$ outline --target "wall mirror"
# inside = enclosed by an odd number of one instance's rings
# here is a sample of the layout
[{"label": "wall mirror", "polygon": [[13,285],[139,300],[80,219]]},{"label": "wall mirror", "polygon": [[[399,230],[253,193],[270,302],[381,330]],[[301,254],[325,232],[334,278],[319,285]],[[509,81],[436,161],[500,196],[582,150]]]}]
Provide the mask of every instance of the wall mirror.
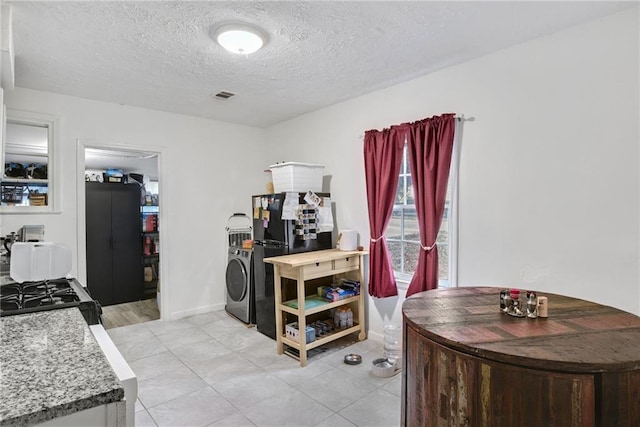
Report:
[{"label": "wall mirror", "polygon": [[3,213],[25,213],[52,212],[55,203],[54,154],[53,155],[55,121],[48,117],[32,113],[7,110],[5,129],[4,152],[4,167],[2,179],[0,183],[1,191],[0,205]]}]

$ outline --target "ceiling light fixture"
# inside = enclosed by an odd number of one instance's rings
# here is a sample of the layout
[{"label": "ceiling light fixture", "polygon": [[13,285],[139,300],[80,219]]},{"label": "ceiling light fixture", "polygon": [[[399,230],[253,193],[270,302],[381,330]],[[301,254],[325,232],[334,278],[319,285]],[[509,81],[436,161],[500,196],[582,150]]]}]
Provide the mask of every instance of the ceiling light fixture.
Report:
[{"label": "ceiling light fixture", "polygon": [[232,53],[248,55],[257,51],[266,43],[266,35],[258,29],[244,24],[228,24],[220,27],[215,31],[215,40],[224,48]]}]

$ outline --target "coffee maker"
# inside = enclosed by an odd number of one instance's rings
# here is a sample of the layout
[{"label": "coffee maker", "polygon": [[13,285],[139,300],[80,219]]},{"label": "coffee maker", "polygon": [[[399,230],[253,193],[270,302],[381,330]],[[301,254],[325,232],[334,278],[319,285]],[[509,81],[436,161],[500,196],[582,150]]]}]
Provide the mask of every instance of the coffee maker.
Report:
[{"label": "coffee maker", "polygon": [[39,242],[44,241],[44,225],[25,225],[19,229],[18,234],[18,241],[23,242]]}]

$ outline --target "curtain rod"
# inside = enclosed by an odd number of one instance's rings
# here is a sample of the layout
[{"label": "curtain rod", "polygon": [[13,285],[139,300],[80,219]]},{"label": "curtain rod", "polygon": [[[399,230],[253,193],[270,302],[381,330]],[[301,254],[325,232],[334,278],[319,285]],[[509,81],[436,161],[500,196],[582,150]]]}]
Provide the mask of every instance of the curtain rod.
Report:
[{"label": "curtain rod", "polygon": [[[459,116],[454,117],[455,120],[459,122],[464,122],[468,121],[470,122],[475,121],[475,117],[469,117],[467,118],[463,115],[458,117]],[[375,129],[371,129],[371,131],[378,131]],[[409,124],[407,123],[406,123],[404,124]],[[364,138],[364,135],[363,136]]]}]

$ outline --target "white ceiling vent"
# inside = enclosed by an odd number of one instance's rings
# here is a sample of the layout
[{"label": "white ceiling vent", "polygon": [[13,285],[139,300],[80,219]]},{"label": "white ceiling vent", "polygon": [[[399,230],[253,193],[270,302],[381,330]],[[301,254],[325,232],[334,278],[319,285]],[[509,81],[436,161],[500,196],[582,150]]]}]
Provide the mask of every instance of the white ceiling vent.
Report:
[{"label": "white ceiling vent", "polygon": [[225,100],[235,95],[236,94],[224,91],[222,91],[214,95],[216,98]]}]

